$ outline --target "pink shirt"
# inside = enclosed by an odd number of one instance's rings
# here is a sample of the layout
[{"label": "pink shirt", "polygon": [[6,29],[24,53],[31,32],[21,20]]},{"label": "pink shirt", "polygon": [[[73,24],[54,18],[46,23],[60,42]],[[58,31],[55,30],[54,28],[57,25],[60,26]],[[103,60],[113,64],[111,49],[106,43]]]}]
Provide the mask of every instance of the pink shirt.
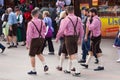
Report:
[{"label": "pink shirt", "polygon": [[93,19],[92,23],[90,25],[90,21],[88,19],[87,24],[87,25],[89,29],[92,33],[92,36],[97,37],[101,35],[101,22],[99,17],[98,16],[94,16]]},{"label": "pink shirt", "polygon": [[[61,36],[62,38],[65,34],[65,36],[70,36],[74,35],[74,27],[72,23],[68,17],[70,17],[72,20],[74,24],[75,25],[77,21],[77,17],[73,14],[69,14],[66,18],[61,21],[60,28],[57,34],[57,38],[55,39],[59,40]],[[80,40],[84,37],[83,36],[84,32],[82,23],[80,18],[78,18],[78,22],[76,28],[77,35],[81,35],[79,36]]]},{"label": "pink shirt", "polygon": [[[38,38],[39,36],[39,34],[33,23],[30,21],[28,24],[27,29],[27,33],[26,40],[27,38],[26,42],[26,46],[29,47],[30,47],[31,41],[33,38]],[[40,30],[41,26],[41,21],[42,21],[43,25],[42,23],[42,27],[41,34],[44,39],[45,38],[46,28],[45,24],[42,20],[38,19],[39,18],[33,18],[32,20],[36,25],[39,30]]]}]

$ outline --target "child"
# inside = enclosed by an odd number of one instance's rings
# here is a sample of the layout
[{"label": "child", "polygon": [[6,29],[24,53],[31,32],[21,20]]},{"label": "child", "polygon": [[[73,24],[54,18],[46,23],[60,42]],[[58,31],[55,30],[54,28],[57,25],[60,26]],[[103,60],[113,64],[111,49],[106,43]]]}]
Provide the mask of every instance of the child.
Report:
[{"label": "child", "polygon": [[113,47],[118,48],[118,52],[119,58],[117,61],[118,62],[120,62],[120,29],[119,31],[116,38],[115,37],[115,41]]}]

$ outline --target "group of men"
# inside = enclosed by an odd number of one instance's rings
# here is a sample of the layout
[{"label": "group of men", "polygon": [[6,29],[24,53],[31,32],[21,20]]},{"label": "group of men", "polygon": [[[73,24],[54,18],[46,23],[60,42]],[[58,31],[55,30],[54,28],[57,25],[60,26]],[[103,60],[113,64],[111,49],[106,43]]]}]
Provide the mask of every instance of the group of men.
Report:
[{"label": "group of men", "polygon": [[[16,38],[17,34],[17,21],[16,14],[13,12],[12,8],[8,8],[7,10],[9,15],[8,19],[9,29],[8,34],[9,38],[10,46],[7,47],[10,48],[15,47],[16,49],[17,45],[17,36]],[[1,50],[2,48],[2,52],[4,52],[5,48],[1,43],[0,46]]]},{"label": "group of men", "polygon": [[[85,55],[83,58],[85,63],[80,65],[85,66],[83,67],[88,68],[88,64],[90,60],[93,55],[96,56],[97,59],[99,59],[99,66],[93,71],[97,71],[104,70],[104,68],[101,62],[101,58],[99,58],[103,55],[101,54],[102,52],[100,48],[101,38],[101,22],[98,16],[97,15],[97,9],[95,8],[91,8],[89,11],[89,17],[88,15],[86,21],[83,26],[83,24],[80,18],[76,16],[75,17],[74,11],[74,7],[72,6],[68,6],[66,10],[68,16],[66,17],[61,21],[59,30],[56,37],[56,42],[58,42],[61,37],[64,37],[64,42],[62,48],[62,52],[60,58],[60,62],[61,66],[59,66],[56,68],[60,71],[62,71],[62,65],[64,58],[66,54],[66,52],[69,56],[68,62],[68,66],[66,70],[64,70],[64,73],[70,74],[72,70],[73,71],[75,72],[71,74],[74,76],[80,76],[80,66],[77,60],[78,43],[79,45],[83,41],[84,46],[86,46],[87,42],[89,46],[90,38],[91,40],[90,48],[86,47],[88,49],[87,52],[83,53],[83,55]],[[43,65],[44,69],[45,72],[49,70],[49,67],[48,67],[44,58],[42,54],[42,49],[44,42],[45,38],[46,26],[44,22],[42,20],[38,19],[39,15],[39,10],[35,9],[33,9],[31,13],[32,17],[32,19],[28,24],[27,34],[27,38],[26,45],[27,49],[29,49],[29,55],[31,60],[32,70],[27,73],[31,75],[33,74],[37,74],[35,67],[35,56],[37,55],[38,57],[41,61]],[[88,54],[88,58],[86,60],[86,56]]]}]

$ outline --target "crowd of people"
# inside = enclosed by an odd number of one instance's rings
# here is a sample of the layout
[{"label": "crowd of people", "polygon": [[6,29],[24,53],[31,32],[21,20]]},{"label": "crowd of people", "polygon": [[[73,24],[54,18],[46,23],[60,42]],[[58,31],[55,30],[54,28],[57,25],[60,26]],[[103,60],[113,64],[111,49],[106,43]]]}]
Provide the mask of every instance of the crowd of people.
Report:
[{"label": "crowd of people", "polygon": [[[58,27],[58,30],[55,41],[58,42],[60,39],[60,45],[59,49],[58,54],[60,57],[59,63],[57,67],[55,68],[59,71],[63,71],[63,63],[66,56],[68,56],[68,66],[66,70],[64,70],[64,73],[69,74],[73,71],[72,75],[75,76],[80,76],[80,66],[79,64],[80,62],[82,67],[88,68],[88,65],[93,55],[95,58],[95,64],[96,64],[100,65],[93,71],[97,71],[104,70],[104,66],[102,65],[102,61],[101,57],[102,55],[102,51],[100,47],[101,39],[101,21],[99,17],[98,18],[97,9],[95,8],[91,8],[89,9],[85,7],[82,8],[82,13],[81,18],[75,15],[74,12],[74,7],[72,6],[67,6],[66,8],[63,0],[58,0],[56,4],[57,8],[56,14],[60,16],[55,19]],[[54,34],[55,28],[54,28],[52,23],[53,23],[50,12],[46,10],[41,13],[39,8],[37,7],[33,8],[31,11],[31,16],[23,13],[17,5],[14,9],[14,10],[11,8],[7,8],[4,14],[3,13],[1,18],[2,22],[2,27],[5,37],[4,37],[8,45],[8,49],[15,48],[17,48],[17,45],[19,45],[19,42],[22,42],[22,46],[27,46],[25,47],[29,50],[30,62],[31,60],[32,70],[27,74],[33,75],[37,74],[37,72],[35,66],[35,56],[37,55],[41,62],[42,62],[44,69],[45,73],[46,72],[50,69],[49,68],[43,55],[44,48],[48,45],[49,51],[48,55],[54,55],[54,46],[52,40]],[[78,60],[77,61],[78,46],[78,45],[82,43],[82,59]],[[5,48],[1,43],[0,46],[1,50],[2,48],[2,52],[4,52]],[[25,25],[25,24],[27,20],[27,25]],[[27,18],[23,17],[27,16]],[[27,19],[31,17],[31,19]],[[45,43],[48,42],[48,44]],[[120,53],[119,49],[118,50]]]}]

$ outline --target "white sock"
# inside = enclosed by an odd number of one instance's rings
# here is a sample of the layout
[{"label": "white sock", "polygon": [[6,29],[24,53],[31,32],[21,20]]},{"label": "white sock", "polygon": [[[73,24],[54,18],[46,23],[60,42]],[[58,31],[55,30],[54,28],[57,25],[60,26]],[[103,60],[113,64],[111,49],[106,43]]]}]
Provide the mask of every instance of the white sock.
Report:
[{"label": "white sock", "polygon": [[102,57],[100,57],[98,58],[99,62],[99,66],[102,67],[103,67],[102,61]]},{"label": "white sock", "polygon": [[43,60],[42,65],[45,66],[46,64],[45,60],[44,62]]},{"label": "white sock", "polygon": [[18,45],[16,44],[18,43],[14,42],[14,46]]},{"label": "white sock", "polygon": [[63,54],[61,54],[59,63],[59,67],[62,67],[65,57],[65,55]]},{"label": "white sock", "polygon": [[14,45],[13,44],[13,42],[10,42],[10,46]]},{"label": "white sock", "polygon": [[36,72],[36,71],[35,67],[32,67],[32,71],[35,72]]},{"label": "white sock", "polygon": [[71,71],[72,63],[72,62],[69,58],[68,62],[67,71]]},{"label": "white sock", "polygon": [[72,60],[73,67],[75,67],[75,71],[76,69],[75,73],[80,73],[80,66],[77,60],[78,59],[73,59],[75,60]]},{"label": "white sock", "polygon": [[88,55],[85,65],[86,63],[88,65],[92,57],[91,55]]}]

